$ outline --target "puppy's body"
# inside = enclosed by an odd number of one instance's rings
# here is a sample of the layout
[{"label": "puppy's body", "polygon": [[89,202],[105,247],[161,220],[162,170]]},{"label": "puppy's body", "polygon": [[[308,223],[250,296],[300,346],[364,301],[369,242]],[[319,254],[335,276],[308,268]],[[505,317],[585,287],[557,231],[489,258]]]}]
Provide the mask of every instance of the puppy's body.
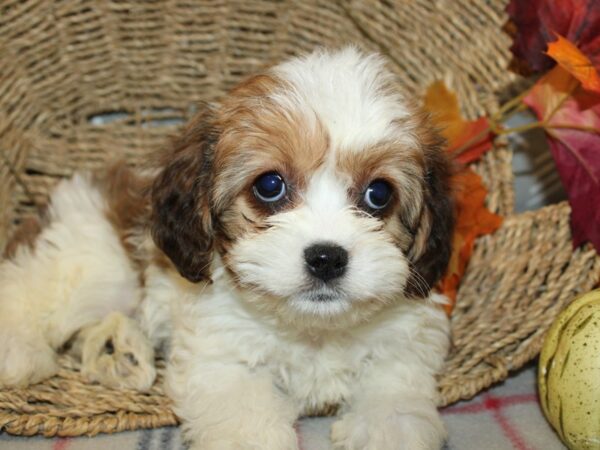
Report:
[{"label": "puppy's body", "polygon": [[[175,141],[161,169],[151,186],[121,171],[116,183],[81,177],[63,183],[53,195],[50,222],[31,251],[24,249],[11,261],[0,266],[0,317],[8,317],[0,339],[14,343],[0,368],[0,385],[28,384],[55,372],[54,351],[74,334],[73,351],[82,358],[84,375],[110,386],[147,388],[155,376],[152,347],[169,347],[167,387],[188,438],[197,449],[296,449],[293,424],[299,415],[333,404],[341,404],[339,419],[332,428],[332,441],[341,449],[439,448],[445,434],[436,410],[435,374],[441,367],[448,348],[448,320],[438,305],[442,300],[428,291],[447,265],[452,218],[447,167],[438,138],[393,89],[392,78],[379,59],[348,49],[333,53],[319,52],[281,65],[239,86],[217,107],[201,112]],[[24,289],[29,273],[37,273],[33,289]],[[136,323],[127,318],[137,306]],[[275,185],[280,197],[271,195]]]},{"label": "puppy's body", "polygon": [[[198,442],[198,448],[249,448],[280,449],[296,448],[292,426],[298,416],[332,405],[341,404],[340,420],[334,427],[333,439],[340,449],[433,448],[440,445],[444,435],[444,429],[435,409],[436,393],[434,374],[440,369],[448,347],[448,321],[437,305],[400,303],[379,314],[373,321],[343,329],[329,331],[292,328],[247,305],[245,301],[232,293],[228,274],[220,268],[213,272],[214,283],[204,288],[199,302],[197,295],[180,296],[175,306],[173,351],[168,373],[169,394],[175,401],[177,414],[182,418],[187,436]],[[391,419],[395,421],[379,430],[382,423]],[[412,413],[417,413],[419,420],[410,419]]]}]

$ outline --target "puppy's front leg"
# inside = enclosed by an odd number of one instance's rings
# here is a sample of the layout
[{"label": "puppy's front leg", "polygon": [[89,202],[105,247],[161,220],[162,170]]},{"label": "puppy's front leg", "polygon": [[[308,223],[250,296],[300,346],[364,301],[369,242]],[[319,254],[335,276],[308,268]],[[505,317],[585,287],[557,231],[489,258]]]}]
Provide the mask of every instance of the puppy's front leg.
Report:
[{"label": "puppy's front leg", "polygon": [[402,371],[386,370],[377,376],[377,370],[372,371],[367,379],[360,384],[346,412],[332,427],[331,437],[336,449],[353,450],[434,450],[440,449],[446,437],[446,430],[437,410],[435,401],[436,395],[435,381],[433,377],[411,367],[406,367]]},{"label": "puppy's front leg", "polygon": [[260,370],[252,371],[243,365],[234,363],[196,363],[178,360],[175,354],[168,369],[167,382],[169,394],[174,401],[176,414],[181,418],[185,438],[191,442],[191,450],[297,450],[297,437],[293,427],[299,411],[288,398],[274,385],[270,375]]}]

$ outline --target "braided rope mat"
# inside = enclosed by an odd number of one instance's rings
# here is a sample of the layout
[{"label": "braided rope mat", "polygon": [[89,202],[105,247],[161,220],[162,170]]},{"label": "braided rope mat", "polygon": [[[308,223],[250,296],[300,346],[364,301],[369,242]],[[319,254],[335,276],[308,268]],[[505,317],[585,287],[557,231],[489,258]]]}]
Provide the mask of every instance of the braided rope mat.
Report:
[{"label": "braided rope mat", "polygon": [[[37,213],[57,181],[79,169],[95,169],[116,158],[124,158],[133,165],[141,165],[174,129],[172,123],[190,118],[195,102],[217,99],[245,76],[288,56],[322,45],[333,47],[352,42],[369,51],[378,51],[387,55],[402,87],[418,94],[433,80],[442,79],[457,93],[467,117],[496,111],[499,93],[516,80],[507,70],[510,40],[503,32],[505,0],[372,0],[303,0],[192,1],[6,0],[0,3],[0,237],[0,250],[20,220]],[[507,217],[499,232],[479,240],[460,291],[452,322],[454,346],[439,380],[442,406],[474,395],[538,355],[543,335],[558,312],[579,293],[590,290],[600,280],[600,260],[591,248],[572,249],[569,227],[569,208],[566,203],[519,215],[513,214],[511,150],[501,138],[476,167],[489,188],[488,207]],[[162,375],[149,393],[113,390],[83,382],[73,361],[64,357],[59,375],[28,389],[0,390],[0,430],[19,435],[77,436],[175,424],[176,420],[162,391]],[[110,124],[99,124],[96,118],[113,112]]]}]

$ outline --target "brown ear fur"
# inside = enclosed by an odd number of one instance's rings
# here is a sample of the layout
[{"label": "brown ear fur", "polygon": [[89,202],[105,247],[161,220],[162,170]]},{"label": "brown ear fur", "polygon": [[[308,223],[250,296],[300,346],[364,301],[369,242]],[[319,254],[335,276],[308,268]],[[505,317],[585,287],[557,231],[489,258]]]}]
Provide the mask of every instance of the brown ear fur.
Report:
[{"label": "brown ear fur", "polygon": [[218,136],[213,123],[213,115],[207,106],[205,111],[198,114],[185,128],[182,134],[174,140],[163,164],[163,169],[154,183],[152,191],[152,212],[151,229],[153,238],[158,247],[169,257],[182,276],[193,282],[210,280],[210,266],[214,244],[213,219],[211,212],[211,192],[212,188],[214,149]]},{"label": "brown ear fur", "polygon": [[414,297],[427,297],[431,289],[443,275],[446,270],[451,254],[452,240],[455,217],[450,183],[450,179],[453,169],[450,161],[444,151],[445,141],[434,131],[422,126],[421,142],[424,148],[424,158],[426,173],[424,184],[424,204],[420,224],[414,239],[411,251],[411,273],[405,293]]}]

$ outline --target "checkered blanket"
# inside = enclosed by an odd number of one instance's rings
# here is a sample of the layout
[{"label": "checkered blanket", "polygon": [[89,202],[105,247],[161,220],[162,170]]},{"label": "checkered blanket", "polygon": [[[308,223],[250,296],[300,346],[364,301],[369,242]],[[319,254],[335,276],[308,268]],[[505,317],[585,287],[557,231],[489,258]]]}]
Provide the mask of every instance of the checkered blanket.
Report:
[{"label": "checkered blanket", "polygon": [[[535,366],[529,366],[518,374],[508,379],[505,383],[481,394],[471,401],[458,403],[441,411],[449,431],[449,440],[444,450],[556,450],[565,448],[544,419],[537,399],[535,387]],[[47,439],[40,437],[15,437],[0,433],[0,450],[91,450],[95,449],[110,450],[177,450],[184,449],[178,428],[165,428],[98,436],[91,438],[66,438]],[[297,426],[298,438],[301,450],[325,450],[330,449],[328,434],[333,418],[314,418],[300,420]]]}]

